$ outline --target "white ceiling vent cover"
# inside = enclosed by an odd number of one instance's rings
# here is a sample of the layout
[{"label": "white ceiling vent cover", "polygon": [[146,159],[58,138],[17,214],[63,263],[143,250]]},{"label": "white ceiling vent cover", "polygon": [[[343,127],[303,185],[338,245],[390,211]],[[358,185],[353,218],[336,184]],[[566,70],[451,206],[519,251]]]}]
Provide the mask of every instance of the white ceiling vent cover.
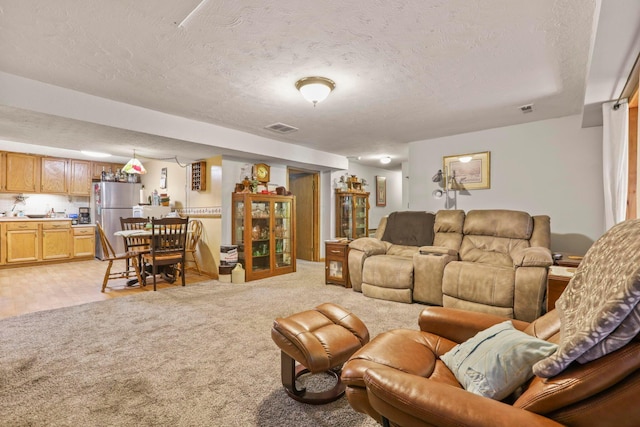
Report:
[{"label": "white ceiling vent cover", "polygon": [[278,133],[285,134],[297,131],[300,129],[281,123],[275,123],[265,127],[265,128]]}]

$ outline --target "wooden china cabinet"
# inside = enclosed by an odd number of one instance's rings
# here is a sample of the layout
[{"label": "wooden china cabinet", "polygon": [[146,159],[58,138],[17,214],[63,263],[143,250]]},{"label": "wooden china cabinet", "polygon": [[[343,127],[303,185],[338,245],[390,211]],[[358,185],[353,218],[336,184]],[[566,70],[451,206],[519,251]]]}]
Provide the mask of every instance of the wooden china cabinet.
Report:
[{"label": "wooden china cabinet", "polygon": [[232,244],[238,245],[238,259],[244,266],[247,281],[288,273],[296,272],[295,221],[295,196],[285,196],[266,194],[240,193],[234,193],[232,197]]},{"label": "wooden china cabinet", "polygon": [[344,237],[350,240],[368,236],[369,193],[361,191],[348,191],[336,190],[336,237]]}]

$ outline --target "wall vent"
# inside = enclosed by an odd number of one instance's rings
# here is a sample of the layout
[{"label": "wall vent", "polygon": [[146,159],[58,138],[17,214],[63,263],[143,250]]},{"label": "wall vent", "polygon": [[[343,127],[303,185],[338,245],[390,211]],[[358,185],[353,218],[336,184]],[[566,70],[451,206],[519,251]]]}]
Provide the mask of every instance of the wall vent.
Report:
[{"label": "wall vent", "polygon": [[524,113],[528,113],[533,112],[533,104],[526,104],[528,105],[524,105],[520,107],[519,107],[523,114]]},{"label": "wall vent", "polygon": [[281,123],[275,123],[265,127],[265,128],[278,133],[285,134],[297,131],[299,129],[292,126]]}]

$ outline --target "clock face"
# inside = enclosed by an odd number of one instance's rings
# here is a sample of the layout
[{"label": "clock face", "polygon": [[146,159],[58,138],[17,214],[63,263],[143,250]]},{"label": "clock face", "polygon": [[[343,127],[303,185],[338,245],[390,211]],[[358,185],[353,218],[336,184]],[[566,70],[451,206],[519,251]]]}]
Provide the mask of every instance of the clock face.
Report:
[{"label": "clock face", "polygon": [[255,168],[256,179],[261,182],[268,182],[269,180],[269,166],[265,164],[257,164]]}]

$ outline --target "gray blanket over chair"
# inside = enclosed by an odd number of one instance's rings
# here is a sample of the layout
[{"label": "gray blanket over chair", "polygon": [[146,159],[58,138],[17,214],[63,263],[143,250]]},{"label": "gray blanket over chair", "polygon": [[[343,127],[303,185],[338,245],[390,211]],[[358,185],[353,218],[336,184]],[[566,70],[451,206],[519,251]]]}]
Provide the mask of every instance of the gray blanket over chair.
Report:
[{"label": "gray blanket over chair", "polygon": [[573,361],[584,363],[598,358],[619,349],[633,339],[640,330],[640,308],[637,304],[640,300],[640,220],[628,220],[613,227],[608,231],[590,248],[564,292],[556,303],[561,322],[559,349],[554,354],[534,365],[533,370],[536,375],[546,378],[554,376],[561,372]]}]

